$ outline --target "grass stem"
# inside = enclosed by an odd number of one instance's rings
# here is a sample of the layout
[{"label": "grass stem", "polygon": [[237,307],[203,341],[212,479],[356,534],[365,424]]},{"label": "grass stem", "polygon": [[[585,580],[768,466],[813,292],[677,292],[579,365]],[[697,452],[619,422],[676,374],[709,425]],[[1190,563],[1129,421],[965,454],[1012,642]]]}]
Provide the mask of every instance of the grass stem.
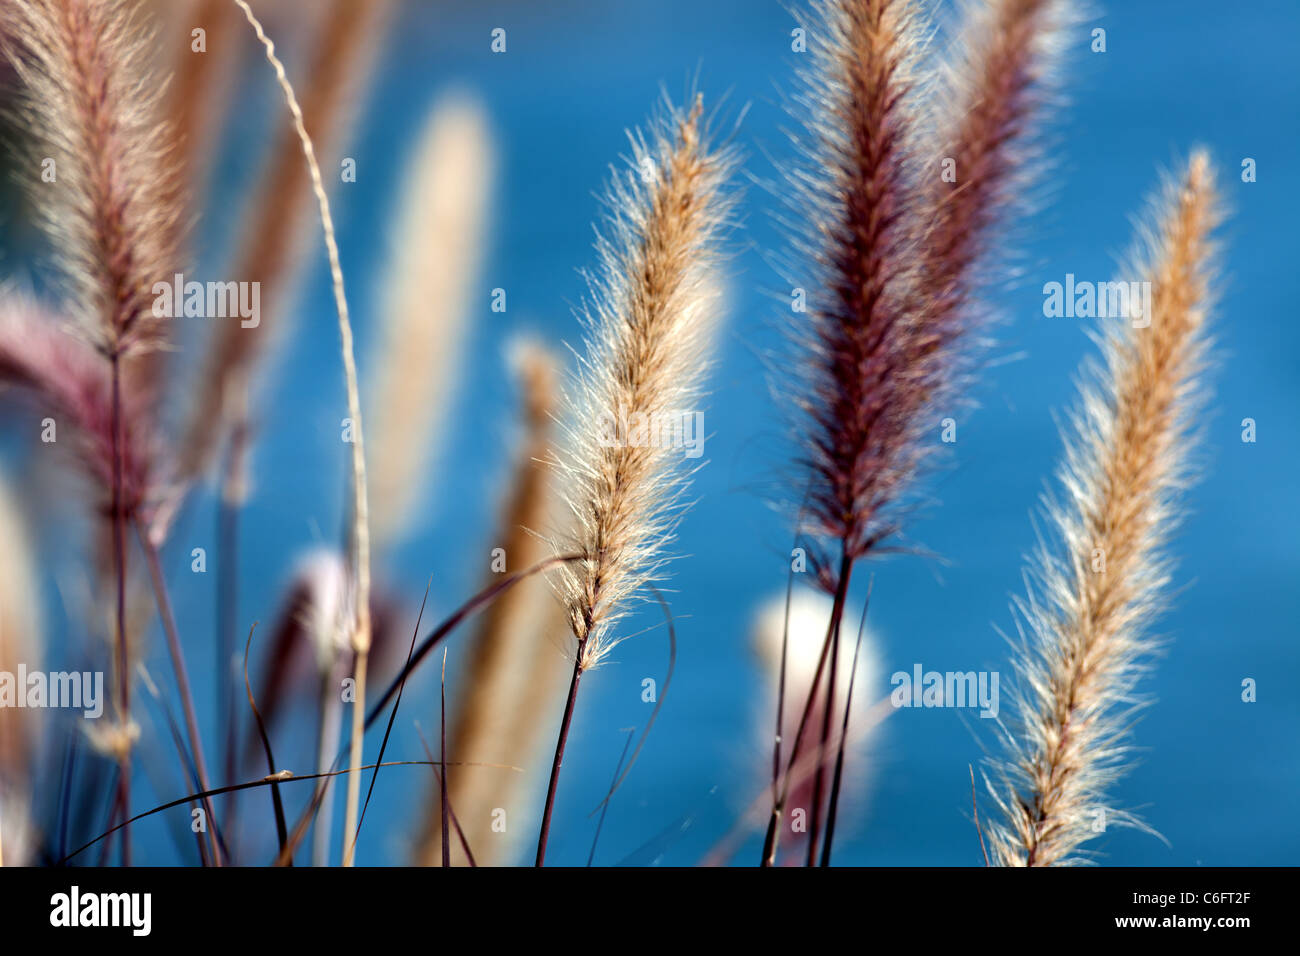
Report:
[{"label": "grass stem", "polygon": [[[126,549],[123,522],[122,445],[121,358],[115,349],[110,358],[111,392],[111,454],[112,460],[111,509],[116,605],[116,633],[119,719],[121,727],[117,800],[124,820],[129,820],[131,763],[130,716],[130,660],[126,624]],[[130,867],[131,859],[129,827],[123,826],[121,865]]]},{"label": "grass stem", "polygon": [[539,835],[535,866],[542,867],[544,863],[558,783],[568,736],[570,729],[580,681],[584,670],[583,663],[586,640],[582,639],[578,643],[573,672],[559,732],[547,792]]},{"label": "grass stem", "polygon": [[[187,670],[173,612],[161,568],[157,549],[138,517],[135,526],[149,572],[160,617],[162,621],[172,665],[181,699],[189,744],[193,754],[195,771],[198,777],[200,788],[205,791],[211,789]],[[207,816],[209,838],[214,862],[220,867],[221,859],[215,835],[217,823],[211,803],[205,797],[204,810]]]}]

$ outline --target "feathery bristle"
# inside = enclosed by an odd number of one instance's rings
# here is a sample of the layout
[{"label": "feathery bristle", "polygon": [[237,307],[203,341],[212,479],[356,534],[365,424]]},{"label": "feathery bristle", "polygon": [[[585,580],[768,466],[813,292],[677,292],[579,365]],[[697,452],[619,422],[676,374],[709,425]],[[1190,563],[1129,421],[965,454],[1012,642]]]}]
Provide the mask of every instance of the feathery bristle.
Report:
[{"label": "feathery bristle", "polygon": [[1084,860],[1077,848],[1095,835],[1095,819],[1135,824],[1131,815],[1107,807],[1107,788],[1125,769],[1126,743],[1137,683],[1154,648],[1150,627],[1165,606],[1172,565],[1163,548],[1178,520],[1176,495],[1187,485],[1194,415],[1206,395],[1200,379],[1206,348],[1204,325],[1212,296],[1211,233],[1219,217],[1207,155],[1196,151],[1180,179],[1167,187],[1151,232],[1144,234],[1130,274],[1151,282],[1149,326],[1121,318],[1103,332],[1104,369],[1091,368],[1060,474],[1065,500],[1047,509],[1062,551],[1039,548],[1037,583],[1019,607],[1029,632],[1016,656],[1022,685],[1018,711],[1024,727],[1010,764],[999,769],[996,789],[989,784],[1007,820],[992,830],[991,851],[1002,865],[1060,865]]},{"label": "feathery bristle", "polygon": [[698,99],[689,112],[670,111],[670,118],[647,136],[633,135],[631,168],[613,181],[608,202],[612,214],[608,232],[597,241],[600,272],[593,282],[594,311],[588,315],[589,332],[586,357],[568,396],[568,446],[558,462],[577,532],[558,544],[558,554],[581,553],[584,559],[563,568],[563,593],[585,669],[598,663],[616,642],[610,631],[633,597],[663,569],[665,542],[671,537],[679,494],[687,476],[681,466],[684,451],[652,436],[638,442],[620,422],[654,423],[695,410],[720,310],[719,287],[715,277],[718,239],[730,207],[722,188],[733,161],[726,153],[711,149],[701,125],[702,106]]},{"label": "feathery bristle", "polygon": [[[159,108],[157,87],[150,82],[147,34],[128,4],[103,0],[6,0],[1,13],[9,54],[24,83],[23,113],[37,140],[30,173],[35,196],[58,257],[71,300],[71,311],[83,333],[105,354],[128,355],[165,337],[165,323],[153,314],[153,285],[172,276],[178,261],[174,243],[180,218],[176,175],[166,150],[169,140]],[[52,171],[53,182],[42,178]]]},{"label": "feathery bristle", "polygon": [[457,95],[444,98],[430,113],[401,190],[391,263],[381,287],[385,290],[382,341],[375,359],[370,411],[373,437],[369,449],[373,495],[372,522],[377,541],[392,541],[411,526],[416,503],[429,486],[427,471],[441,423],[448,417],[470,311],[471,290],[479,272],[494,155],[483,109],[475,100]]}]

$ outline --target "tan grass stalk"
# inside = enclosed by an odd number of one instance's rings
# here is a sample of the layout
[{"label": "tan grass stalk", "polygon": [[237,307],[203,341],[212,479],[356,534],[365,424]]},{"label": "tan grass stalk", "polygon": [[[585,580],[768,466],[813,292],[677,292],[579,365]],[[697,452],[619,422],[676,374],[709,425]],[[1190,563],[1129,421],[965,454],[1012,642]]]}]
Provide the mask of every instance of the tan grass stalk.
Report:
[{"label": "tan grass stalk", "polygon": [[[478,762],[447,772],[448,800],[478,866],[507,863],[520,827],[508,827],[505,834],[493,830],[493,810],[504,807],[515,821],[525,818],[521,804],[533,775],[508,774],[485,764],[501,764],[531,768],[538,764],[543,730],[555,716],[556,699],[562,693],[567,670],[561,649],[567,633],[566,619],[545,581],[539,576],[520,583],[483,610],[460,684],[463,690],[448,733],[449,751],[457,760]],[[552,457],[554,421],[558,403],[558,360],[540,344],[518,343],[513,357],[522,389],[526,427],[496,542],[504,550],[507,572],[533,566],[547,557],[546,545],[537,532],[554,527],[559,505],[548,460]],[[429,867],[441,859],[441,811],[439,787],[434,785],[415,861]],[[458,839],[451,840],[451,855],[456,866],[467,862]]]},{"label": "tan grass stalk", "polygon": [[658,441],[635,443],[620,424],[695,411],[721,309],[715,271],[719,239],[730,205],[723,188],[732,162],[727,153],[713,150],[702,127],[702,101],[698,98],[688,112],[672,111],[666,123],[652,130],[650,137],[633,136],[632,168],[613,184],[609,201],[612,231],[597,242],[601,273],[596,281],[586,357],[569,396],[568,447],[557,460],[576,532],[558,546],[557,554],[583,554],[583,560],[564,565],[561,586],[575,640],[574,669],[547,795],[536,863],[542,865],[563,751],[581,674],[598,664],[619,641],[614,629],[634,601],[663,570],[680,492],[689,474],[682,466],[683,452]]},{"label": "tan grass stalk", "polygon": [[[172,45],[172,81],[168,105],[176,144],[175,149],[181,173],[195,195],[202,195],[213,150],[210,149],[228,112],[226,98],[240,62],[239,15],[227,0],[187,0],[182,4],[172,1],[160,15],[164,17],[167,38]],[[193,29],[204,29],[205,53],[194,52]]]},{"label": "tan grass stalk", "polygon": [[1065,499],[1047,509],[1061,549],[1040,547],[1035,586],[1019,608],[1029,631],[1018,650],[1016,665],[1022,683],[1018,712],[1024,727],[1010,759],[990,785],[1006,820],[991,828],[990,852],[998,865],[1062,865],[1086,860],[1079,847],[1093,836],[1099,813],[1111,823],[1135,823],[1131,815],[1107,807],[1107,788],[1127,769],[1127,744],[1137,685],[1154,648],[1150,627],[1166,606],[1171,564],[1164,548],[1179,517],[1177,495],[1188,483],[1195,413],[1206,396],[1200,378],[1207,349],[1204,330],[1213,290],[1211,232],[1218,219],[1212,169],[1205,153],[1198,151],[1153,206],[1151,225],[1142,231],[1126,279],[1151,282],[1150,316],[1112,321],[1102,334],[1103,368],[1090,368],[1060,474]]},{"label": "tan grass stalk", "polygon": [[[5,557],[0,563],[0,672],[16,674],[20,663],[30,671],[40,670],[43,644],[42,617],[39,601],[40,590],[34,554],[18,502],[5,481],[0,477],[0,553]],[[34,848],[28,820],[34,781],[33,757],[39,730],[31,709],[6,706],[0,708],[0,855],[0,865],[25,866]]]},{"label": "tan grass stalk", "polygon": [[[163,54],[153,58],[158,65],[158,85],[167,91],[160,104],[168,120],[168,152],[172,160],[177,189],[201,201],[206,192],[206,174],[217,151],[211,145],[226,115],[227,97],[243,47],[236,41],[239,15],[226,0],[136,0],[145,18],[154,26],[154,46]],[[167,363],[165,354],[149,353],[136,359],[137,373],[156,392],[161,392]],[[178,219],[172,245],[187,252],[189,219]],[[205,30],[206,52],[194,52],[192,31],[198,28]],[[184,263],[192,260],[188,254],[179,257]]]},{"label": "tan grass stalk", "polygon": [[351,324],[332,215],[312,141],[305,127],[303,113],[274,46],[245,0],[232,0],[244,13],[264,48],[287,104],[311,178],[313,192],[320,212],[338,319],[349,415],[354,427],[351,449],[352,481],[352,573],[356,580],[355,615],[351,636],[356,662],[350,766],[344,837],[344,866],[351,866],[355,848],[351,835],[355,829],[359,791],[365,704],[366,665],[371,639],[370,604],[370,554],[368,501],[362,419]]},{"label": "tan grass stalk", "polygon": [[308,135],[328,167],[348,124],[350,100],[362,85],[389,18],[390,0],[332,0],[304,75],[309,77],[299,122],[292,123],[283,131],[271,155],[270,164],[248,209],[232,267],[232,278],[261,284],[261,323],[255,328],[243,328],[239,322],[222,323],[214,332],[193,390],[189,416],[183,428],[178,468],[182,481],[197,478],[209,469],[228,429],[238,425],[231,418],[243,401],[235,396],[249,387],[255,367],[269,349],[280,321],[279,308],[290,288],[308,238],[314,184],[302,166],[300,129]]},{"label": "tan grass stalk", "polygon": [[438,102],[429,115],[398,196],[401,202],[386,276],[380,287],[385,290],[381,338],[373,367],[383,372],[370,378],[370,467],[374,504],[372,523],[378,550],[412,526],[416,503],[428,487],[429,460],[452,399],[471,307],[470,301],[482,256],[494,154],[482,106],[464,95],[451,95]]}]

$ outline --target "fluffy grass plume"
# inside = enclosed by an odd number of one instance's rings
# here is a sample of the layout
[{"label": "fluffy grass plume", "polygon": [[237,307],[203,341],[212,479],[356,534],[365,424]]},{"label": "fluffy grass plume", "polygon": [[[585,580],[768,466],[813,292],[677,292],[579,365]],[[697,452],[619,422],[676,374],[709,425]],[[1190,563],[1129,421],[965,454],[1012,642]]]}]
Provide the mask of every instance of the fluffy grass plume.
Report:
[{"label": "fluffy grass plume", "polygon": [[615,644],[614,628],[634,597],[661,572],[686,474],[682,450],[657,441],[640,444],[620,440],[613,427],[619,421],[681,414],[697,409],[721,308],[716,269],[719,236],[731,207],[723,186],[732,164],[729,154],[710,148],[702,124],[702,103],[698,98],[689,111],[673,111],[647,135],[633,135],[630,169],[613,181],[608,198],[610,225],[598,240],[599,273],[594,279],[586,352],[567,396],[567,446],[558,460],[565,496],[578,530],[558,551],[584,555],[563,573],[563,592],[583,669],[597,665]]},{"label": "fluffy grass plume", "polygon": [[130,4],[108,0],[7,0],[0,11],[7,52],[23,82],[21,118],[36,139],[28,171],[43,223],[51,238],[69,298],[68,311],[84,335],[104,354],[121,356],[163,339],[166,323],[153,315],[153,284],[174,273],[176,225],[180,217],[176,176],[167,152],[169,141],[149,67],[149,38]]},{"label": "fluffy grass plume", "polygon": [[[792,109],[805,125],[804,161],[790,177],[794,210],[804,224],[793,242],[809,320],[793,330],[803,374],[796,389],[803,471],[795,486],[803,500],[800,532],[819,584],[836,596],[816,676],[790,749],[790,765],[797,759],[818,686],[829,671],[820,717],[821,751],[827,748],[836,702],[840,626],[856,561],[897,543],[907,511],[915,504],[917,474],[937,444],[927,440],[941,406],[956,395],[969,361],[962,341],[973,322],[967,292],[996,239],[991,228],[1005,216],[1038,88],[1046,73],[1054,21],[1041,12],[1053,3],[990,1],[970,4],[953,45],[958,62],[944,74],[921,61],[927,27],[914,0],[817,0],[808,11],[811,56]],[[810,866],[817,850],[823,770],[819,764],[811,814]],[[764,859],[772,860],[783,801],[778,795],[766,842]]]},{"label": "fluffy grass plume", "polygon": [[[919,385],[905,363],[913,326],[907,311],[913,287],[918,233],[916,60],[920,46],[916,4],[909,0],[826,0],[811,7],[811,67],[801,75],[804,88],[794,107],[807,120],[806,165],[792,177],[796,189],[793,201],[802,211],[806,228],[796,251],[812,266],[807,306],[812,328],[799,330],[807,381],[799,406],[811,421],[799,431],[810,436],[807,463],[812,475],[807,507],[814,539],[841,542],[846,556],[856,559],[889,534],[885,511],[913,470],[919,423],[902,412],[916,402],[899,398]],[[834,590],[834,574],[819,549],[814,555],[824,585]]]},{"label": "fluffy grass plume", "polygon": [[[920,366],[910,361],[916,323],[912,314],[920,224],[917,145],[920,117],[918,63],[921,29],[917,4],[909,0],[819,0],[808,7],[810,64],[797,75],[802,87],[791,108],[806,129],[799,141],[805,159],[790,175],[790,201],[802,225],[792,239],[800,277],[792,285],[807,290],[806,319],[792,328],[796,346],[796,415],[804,474],[796,479],[803,499],[799,531],[819,585],[835,595],[816,669],[791,738],[788,761],[792,768],[804,743],[815,703],[820,704],[820,754],[810,812],[809,864],[815,861],[826,763],[838,681],[839,629],[854,563],[895,533],[894,513],[922,454],[920,404],[926,387]],[[788,769],[782,783],[773,782],[773,810],[764,844],[763,863],[774,863],[782,813],[792,785]],[[780,685],[778,710],[785,714],[784,684]],[[781,763],[783,738],[776,747],[776,764]],[[789,390],[784,370],[778,387]],[[819,692],[826,671],[828,692]]]},{"label": "fluffy grass plume", "polygon": [[947,49],[930,103],[926,140],[925,245],[920,267],[923,327],[916,346],[922,355],[949,350],[973,328],[970,308],[974,294],[1000,272],[993,238],[1014,212],[1027,209],[1026,198],[1044,164],[1037,132],[1046,106],[1056,97],[1058,64],[1064,44],[1065,28],[1083,18],[1079,5],[1070,6],[1062,0],[966,0],[959,25]]},{"label": "fluffy grass plume", "polygon": [[1049,505],[1048,515],[1060,548],[1039,548],[1036,584],[1019,607],[1027,627],[1015,662],[1022,684],[1018,712],[1022,726],[1011,757],[990,785],[1005,819],[991,829],[990,852],[998,865],[1068,865],[1087,859],[1079,848],[1095,835],[1092,826],[1099,812],[1109,821],[1134,822],[1132,817],[1107,806],[1108,788],[1125,769],[1132,712],[1142,701],[1134,694],[1154,647],[1151,625],[1166,605],[1171,569],[1164,547],[1179,518],[1177,495],[1188,483],[1194,417],[1206,394],[1200,379],[1206,350],[1204,330],[1213,283],[1211,232],[1219,218],[1208,156],[1198,151],[1155,203],[1150,226],[1143,230],[1128,273],[1151,283],[1150,327],[1122,318],[1113,321],[1102,334],[1103,367],[1090,369],[1060,474],[1065,500]]},{"label": "fluffy grass plume", "polygon": [[724,186],[734,161],[729,152],[711,147],[704,125],[702,98],[697,97],[689,111],[673,109],[647,134],[633,134],[630,168],[613,179],[607,199],[611,217],[597,244],[600,272],[592,280],[594,304],[589,312],[586,351],[568,395],[567,442],[556,463],[575,532],[561,538],[558,553],[582,557],[563,566],[561,589],[575,641],[574,670],[551,773],[536,860],[542,866],[565,741],[582,672],[597,665],[617,642],[615,627],[632,602],[662,571],[687,473],[682,449],[654,439],[636,441],[620,423],[649,423],[695,411],[721,312],[721,286],[716,272],[720,236],[732,205]]},{"label": "fluffy grass plume", "polygon": [[[970,299],[994,253],[996,228],[1019,203],[1041,103],[1048,93],[1063,16],[1059,0],[983,0],[969,3],[940,67],[923,63],[926,25],[914,0],[820,0],[811,6],[810,63],[793,106],[808,128],[802,143],[808,159],[793,176],[793,202],[806,224],[794,251],[807,265],[809,328],[797,330],[807,372],[799,406],[807,420],[808,530],[816,544],[835,544],[850,563],[896,538],[920,463],[933,443],[924,442],[939,402],[953,397],[967,362],[963,341],[975,322]],[[815,552],[822,583],[832,591],[838,579],[824,547]]]},{"label": "fluffy grass plume", "polygon": [[[348,635],[353,614],[347,603],[351,596],[349,572],[344,557],[333,549],[319,548],[301,558],[279,625],[269,646],[271,666],[267,670],[267,683],[260,697],[267,724],[284,705],[297,675],[292,672],[307,644],[311,650],[319,688],[316,772],[330,771],[339,748],[343,705],[337,690],[352,664]],[[317,792],[323,794],[313,828],[312,865],[328,866],[333,817],[332,778],[317,781]],[[250,733],[249,745],[257,746]]]},{"label": "fluffy grass plume", "polygon": [[448,415],[470,312],[471,293],[480,270],[494,154],[483,108],[465,95],[449,95],[436,104],[428,118],[398,196],[400,203],[384,288],[382,339],[372,367],[383,373],[372,376],[370,458],[374,506],[372,520],[377,541],[392,541],[411,528],[417,501],[427,489],[430,459],[440,426]]}]

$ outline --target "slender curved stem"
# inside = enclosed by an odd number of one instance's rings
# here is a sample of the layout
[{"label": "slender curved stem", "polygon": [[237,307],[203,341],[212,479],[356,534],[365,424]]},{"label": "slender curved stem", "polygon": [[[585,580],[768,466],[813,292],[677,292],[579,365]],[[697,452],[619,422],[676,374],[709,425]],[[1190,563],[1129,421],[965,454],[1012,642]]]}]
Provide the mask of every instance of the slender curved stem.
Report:
[{"label": "slender curved stem", "polygon": [[[173,612],[161,568],[157,549],[137,516],[134,524],[150,575],[155,597],[167,642],[172,665],[181,699],[189,742],[200,787],[205,791],[211,789],[190,684]],[[208,831],[213,860],[217,866],[221,865],[221,856],[216,838],[216,819],[211,802],[204,797],[204,808],[208,821]]]}]

